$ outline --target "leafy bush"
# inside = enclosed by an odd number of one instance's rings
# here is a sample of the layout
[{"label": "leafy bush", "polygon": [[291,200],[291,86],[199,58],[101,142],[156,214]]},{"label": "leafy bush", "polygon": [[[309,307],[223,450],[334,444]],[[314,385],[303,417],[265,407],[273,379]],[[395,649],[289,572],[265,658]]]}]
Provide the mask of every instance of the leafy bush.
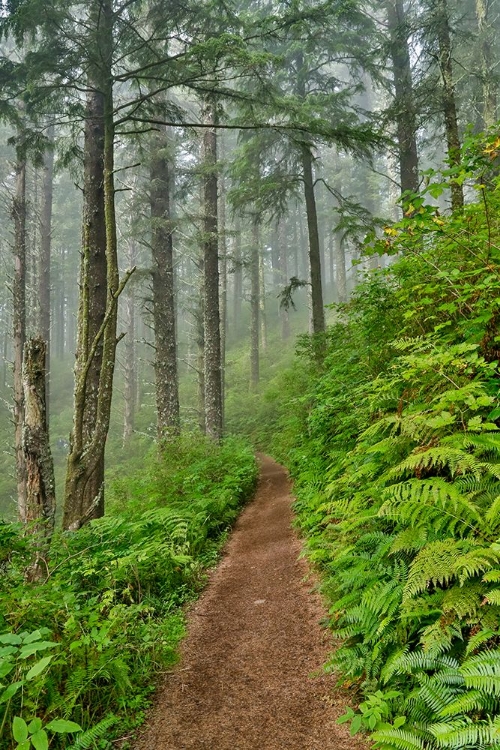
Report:
[{"label": "leafy bush", "polygon": [[103,747],[113,725],[123,731],[141,721],[148,697],[154,688],[153,675],[175,661],[177,645],[184,632],[181,605],[196,595],[204,581],[204,569],[214,562],[226,533],[255,484],[256,467],[252,452],[243,444],[233,440],[219,446],[191,435],[165,447],[162,458],[152,457],[141,473],[115,480],[110,491],[110,514],[73,533],[59,533],[54,539],[45,579],[41,584],[27,584],[23,574],[30,557],[29,545],[15,525],[0,525],[0,562],[4,576],[0,593],[0,727],[0,748],[11,748],[14,739],[22,750],[31,746],[38,750],[51,738],[51,748],[84,748]]},{"label": "leafy bush", "polygon": [[500,747],[500,706],[498,702],[500,673],[500,419],[498,365],[500,354],[500,232],[498,191],[484,185],[492,154],[497,158],[500,145],[497,137],[465,145],[463,175],[481,199],[459,215],[442,218],[427,197],[442,193],[447,183],[432,176],[423,196],[415,196],[409,214],[372,246],[401,255],[389,269],[368,275],[348,305],[338,307],[339,323],[330,330],[328,355],[321,373],[306,365],[312,375],[308,388],[280,406],[281,435],[273,439],[273,451],[290,466],[298,498],[296,508],[310,557],[323,571],[323,588],[330,601],[330,624],[340,642],[328,665],[343,680],[356,685],[367,696],[359,711],[346,714],[355,728],[373,729],[376,746],[385,750]]}]

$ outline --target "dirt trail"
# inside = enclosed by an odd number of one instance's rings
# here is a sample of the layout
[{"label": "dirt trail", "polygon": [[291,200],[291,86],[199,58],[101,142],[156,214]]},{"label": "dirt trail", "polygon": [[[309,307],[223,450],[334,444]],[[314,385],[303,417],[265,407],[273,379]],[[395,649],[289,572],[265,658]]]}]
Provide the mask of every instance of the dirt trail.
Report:
[{"label": "dirt trail", "polygon": [[135,750],[338,750],[367,748],[358,738],[350,738],[345,725],[335,725],[335,719],[343,712],[345,697],[335,696],[332,678],[324,675],[311,677],[311,673],[319,673],[331,646],[327,633],[318,624],[324,613],[319,596],[311,591],[313,585],[305,559],[299,559],[300,544],[292,529],[290,485],[285,470],[266,456],[261,461],[261,476],[255,498],[240,516],[220,564],[213,574],[204,595],[190,611],[188,632],[179,666],[166,677],[146,725],[134,746]]}]

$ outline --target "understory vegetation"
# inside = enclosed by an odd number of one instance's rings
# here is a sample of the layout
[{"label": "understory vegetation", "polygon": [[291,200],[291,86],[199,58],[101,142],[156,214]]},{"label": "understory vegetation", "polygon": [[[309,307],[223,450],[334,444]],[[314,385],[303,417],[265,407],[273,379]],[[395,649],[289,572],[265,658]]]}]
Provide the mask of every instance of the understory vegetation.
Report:
[{"label": "understory vegetation", "polygon": [[153,676],[176,662],[176,648],[184,630],[182,605],[192,599],[202,587],[206,569],[213,565],[229,528],[254,487],[257,469],[252,452],[241,442],[229,439],[220,445],[199,436],[187,436],[167,445],[162,457],[150,456],[140,471],[114,480],[108,491],[108,514],[75,533],[59,533],[54,539],[44,579],[29,585],[24,574],[35,554],[33,537],[22,534],[15,524],[0,523],[0,571],[3,579],[0,594],[0,749],[69,748],[77,749],[107,747],[110,736],[123,736],[140,722],[153,687]]},{"label": "understory vegetation", "polygon": [[[327,666],[347,685],[360,689],[360,710],[348,710],[342,720],[351,721],[351,731],[369,730],[377,748],[392,750],[500,747],[500,417],[498,366],[500,341],[500,207],[497,168],[500,140],[494,137],[466,142],[462,167],[440,176],[429,172],[425,192],[413,198],[402,221],[385,229],[383,240],[372,240],[367,251],[385,250],[400,255],[388,269],[371,272],[357,288],[350,303],[336,308],[338,322],[329,329],[327,360],[319,367],[305,340],[295,368],[274,379],[262,404],[262,428],[257,438],[290,467],[295,484],[297,520],[306,538],[308,556],[322,570],[323,592],[330,603],[329,622],[340,643]],[[461,180],[479,198],[454,216],[442,217],[432,203],[451,180]]]}]

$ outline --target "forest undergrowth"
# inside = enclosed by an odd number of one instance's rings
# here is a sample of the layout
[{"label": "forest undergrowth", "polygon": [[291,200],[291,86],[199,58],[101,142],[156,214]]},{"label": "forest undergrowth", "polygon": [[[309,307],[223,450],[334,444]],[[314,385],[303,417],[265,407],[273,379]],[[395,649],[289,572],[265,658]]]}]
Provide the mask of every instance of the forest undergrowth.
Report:
[{"label": "forest undergrowth", "polygon": [[8,750],[59,748],[108,748],[110,738],[126,736],[142,719],[154,686],[154,676],[175,663],[177,646],[184,633],[183,605],[197,596],[242,505],[254,488],[257,470],[253,452],[241,441],[230,439],[219,445],[191,434],[167,445],[162,458],[150,457],[140,470],[115,478],[108,491],[108,514],[74,533],[58,533],[54,540],[43,581],[30,584],[24,575],[32,559],[31,537],[23,534],[15,524],[0,522],[0,720],[0,748]]},{"label": "forest undergrowth", "polygon": [[[261,403],[259,432],[251,425],[250,434],[290,468],[297,498],[296,511],[309,556],[322,572],[322,590],[330,605],[328,622],[339,643],[326,668],[359,693],[359,710],[348,709],[342,720],[351,721],[351,732],[368,731],[377,748],[384,750],[433,750],[437,748],[499,748],[500,744],[500,416],[498,360],[500,355],[500,189],[497,175],[500,140],[497,135],[465,142],[462,165],[441,175],[429,172],[422,195],[414,195],[402,221],[386,228],[383,239],[370,238],[367,252],[385,251],[398,255],[390,268],[369,273],[347,305],[337,307],[338,321],[328,332],[328,355],[319,367],[307,339],[303,339],[295,367],[274,379]],[[450,180],[460,180],[475,197],[462,213],[441,217],[432,200],[448,188]]]}]

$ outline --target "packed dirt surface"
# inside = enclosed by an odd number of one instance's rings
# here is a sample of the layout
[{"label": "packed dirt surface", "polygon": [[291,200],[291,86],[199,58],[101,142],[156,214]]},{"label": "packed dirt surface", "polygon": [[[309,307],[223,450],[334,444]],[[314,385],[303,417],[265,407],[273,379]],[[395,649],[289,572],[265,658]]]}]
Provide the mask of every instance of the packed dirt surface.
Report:
[{"label": "packed dirt surface", "polygon": [[187,636],[178,667],[166,676],[158,692],[155,706],[134,746],[134,750],[335,750],[367,748],[359,738],[350,738],[347,727],[334,722],[344,711],[346,696],[336,694],[333,678],[320,673],[332,645],[329,636],[319,623],[325,613],[320,597],[312,590],[315,582],[304,559],[299,558],[301,546],[291,527],[292,520],[290,486],[285,470],[269,458],[261,457],[261,476],[255,498],[243,512],[227,545],[223,559],[215,571],[203,596],[190,611]]}]

